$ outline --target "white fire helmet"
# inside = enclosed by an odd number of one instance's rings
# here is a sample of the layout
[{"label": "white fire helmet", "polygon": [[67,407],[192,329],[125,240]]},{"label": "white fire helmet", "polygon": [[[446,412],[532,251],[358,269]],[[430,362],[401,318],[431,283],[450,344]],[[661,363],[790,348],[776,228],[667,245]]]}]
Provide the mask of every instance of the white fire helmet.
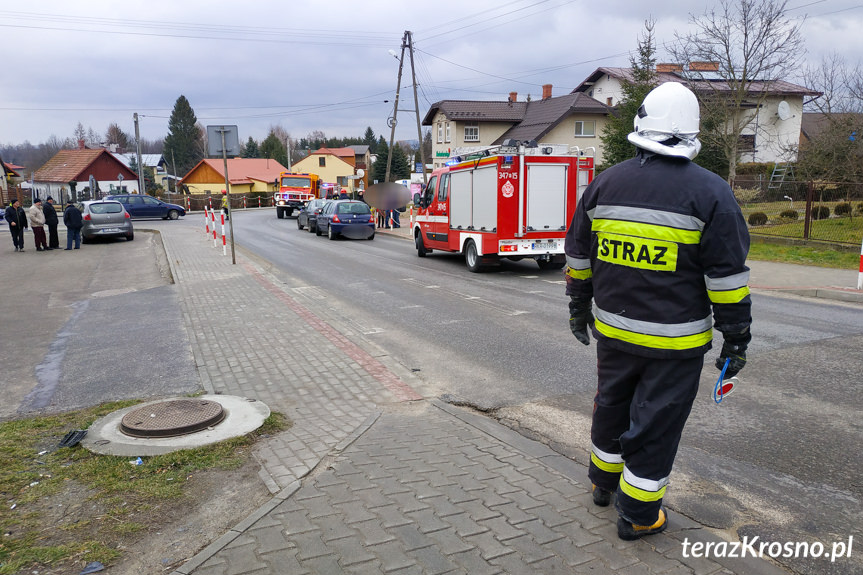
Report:
[{"label": "white fire helmet", "polygon": [[696,137],[699,131],[699,104],[694,93],[678,82],[667,82],[652,90],[645,98],[634,120],[634,131],[628,135],[628,140],[638,147],[662,155],[681,157],[691,159],[695,158],[701,147],[701,142]]}]

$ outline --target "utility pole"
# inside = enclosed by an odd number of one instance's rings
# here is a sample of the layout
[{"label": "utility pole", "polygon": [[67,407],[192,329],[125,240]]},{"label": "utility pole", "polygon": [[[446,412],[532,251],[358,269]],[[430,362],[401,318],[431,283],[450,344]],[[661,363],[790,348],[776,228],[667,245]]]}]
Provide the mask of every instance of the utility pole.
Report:
[{"label": "utility pole", "polygon": [[397,122],[398,108],[404,59],[404,54],[409,33],[405,31],[401,47],[401,52],[399,60],[399,66],[397,88],[394,104],[394,112],[392,117],[388,119],[387,123],[391,128],[391,133],[384,184],[390,181],[392,159],[393,155],[393,150],[395,130]]},{"label": "utility pole", "polygon": [[412,35],[410,31],[405,32],[407,37],[410,57],[414,100],[416,109],[415,111],[419,150],[420,161],[423,177],[423,185],[427,184],[426,164],[423,155],[423,141],[419,113],[419,104],[417,94],[417,86],[414,61],[414,53],[412,41]]},{"label": "utility pole", "polygon": [[417,86],[414,59],[414,54],[411,31],[405,31],[402,42],[399,68],[397,89],[395,99],[394,112],[392,117],[388,119],[388,124],[391,128],[390,147],[387,162],[385,181],[388,182],[390,178],[394,141],[394,135],[397,122],[398,108],[405,51],[406,47],[409,51],[412,79],[413,94],[415,106],[415,113],[422,171],[424,183],[427,183],[427,176],[425,170],[425,163],[422,152],[422,148],[423,142],[419,112],[419,104],[417,94]]},{"label": "utility pole", "polygon": [[138,174],[139,194],[145,194],[146,192],[144,182],[144,175],[141,156],[141,150],[138,119],[138,114],[134,112],[133,116],[135,129],[137,162]]}]

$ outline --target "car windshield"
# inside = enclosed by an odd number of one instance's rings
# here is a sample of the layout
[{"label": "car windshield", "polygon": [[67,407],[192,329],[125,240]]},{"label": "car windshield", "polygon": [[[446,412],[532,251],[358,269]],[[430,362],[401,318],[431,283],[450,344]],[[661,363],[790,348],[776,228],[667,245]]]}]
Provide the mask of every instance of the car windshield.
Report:
[{"label": "car windshield", "polygon": [[370,209],[368,205],[364,203],[345,203],[338,206],[338,213],[343,214],[370,214]]},{"label": "car windshield", "polygon": [[310,188],[310,181],[308,178],[298,177],[283,177],[281,180],[281,187],[306,188]]},{"label": "car windshield", "polygon": [[123,211],[123,208],[121,204],[113,202],[105,202],[101,203],[96,203],[90,204],[89,209],[91,213],[96,214],[102,214],[119,213]]}]

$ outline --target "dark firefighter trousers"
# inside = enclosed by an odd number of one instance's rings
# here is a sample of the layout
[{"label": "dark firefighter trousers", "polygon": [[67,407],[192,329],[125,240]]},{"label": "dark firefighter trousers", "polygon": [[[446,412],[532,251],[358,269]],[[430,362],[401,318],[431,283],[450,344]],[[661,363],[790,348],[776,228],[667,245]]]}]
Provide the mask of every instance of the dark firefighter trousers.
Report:
[{"label": "dark firefighter trousers", "polygon": [[[684,426],[697,393],[700,375],[703,365],[703,355],[682,359],[660,359],[641,357],[616,350],[600,339],[597,343],[598,387],[595,399],[591,433],[593,447],[589,475],[593,484],[617,493],[617,510],[623,518],[637,525],[652,525],[657,521],[660,507]],[[608,463],[595,456],[597,451],[613,463]]]}]

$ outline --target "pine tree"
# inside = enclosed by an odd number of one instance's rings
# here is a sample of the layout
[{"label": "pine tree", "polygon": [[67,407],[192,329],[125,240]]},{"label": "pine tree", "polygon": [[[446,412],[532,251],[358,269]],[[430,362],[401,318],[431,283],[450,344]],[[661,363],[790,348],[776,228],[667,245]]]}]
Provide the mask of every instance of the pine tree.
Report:
[{"label": "pine tree", "polygon": [[250,136],[246,144],[241,151],[241,158],[259,158],[259,148],[257,142]]},{"label": "pine tree", "polygon": [[371,181],[374,182],[383,183],[385,179],[387,159],[389,152],[388,146],[382,136],[378,141],[376,154],[377,158],[373,165],[371,176]]},{"label": "pine tree", "polygon": [[634,119],[645,97],[657,84],[655,65],[654,21],[648,19],[645,23],[645,29],[638,42],[637,55],[630,58],[632,81],[624,81],[622,85],[623,97],[607,120],[600,137],[603,145],[603,163],[600,170],[634,157],[636,147],[627,140],[628,134],[632,132]]},{"label": "pine tree", "polygon": [[181,95],[176,102],[169,120],[169,135],[165,138],[164,151],[166,157],[170,157],[172,153],[179,174],[185,174],[199,162],[204,157],[200,142],[200,131],[196,124],[197,120],[194,112],[185,96]]}]

